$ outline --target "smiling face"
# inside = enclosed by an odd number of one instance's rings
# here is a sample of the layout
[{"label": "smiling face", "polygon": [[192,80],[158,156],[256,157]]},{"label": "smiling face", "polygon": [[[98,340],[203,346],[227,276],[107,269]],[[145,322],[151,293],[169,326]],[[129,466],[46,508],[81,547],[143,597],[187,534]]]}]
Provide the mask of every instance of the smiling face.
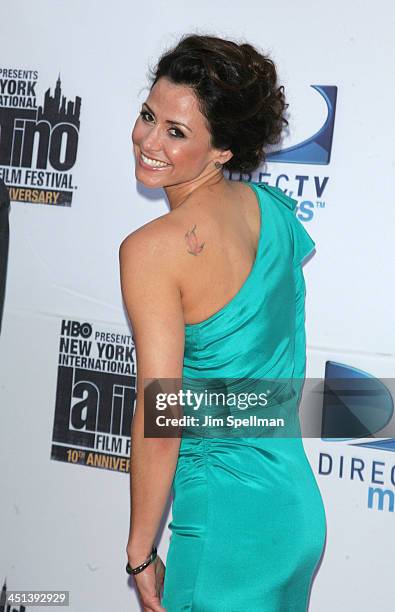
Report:
[{"label": "smiling face", "polygon": [[206,174],[210,174],[215,170],[213,162],[217,160],[224,164],[233,154],[229,151],[220,151],[210,146],[210,133],[207,127],[206,120],[199,109],[196,95],[190,87],[173,83],[165,77],[160,77],[152,88],[135,123],[132,133],[133,148],[136,160],[136,178],[148,187],[156,188],[189,182]]}]

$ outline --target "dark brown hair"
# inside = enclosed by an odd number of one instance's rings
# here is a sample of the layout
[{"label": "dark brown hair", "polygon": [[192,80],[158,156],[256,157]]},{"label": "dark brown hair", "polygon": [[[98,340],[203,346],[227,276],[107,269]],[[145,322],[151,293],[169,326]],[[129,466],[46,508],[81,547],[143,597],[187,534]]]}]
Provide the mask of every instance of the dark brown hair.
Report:
[{"label": "dark brown hair", "polygon": [[234,155],[223,167],[229,171],[249,172],[256,169],[265,159],[265,145],[275,144],[280,141],[283,128],[288,122],[283,115],[288,106],[285,102],[284,86],[278,86],[276,69],[272,60],[248,43],[238,43],[213,36],[194,34],[184,34],[175,47],[162,54],[154,70],[150,69],[152,82],[151,89],[160,77],[166,77],[174,83],[190,86],[197,97],[200,110],[206,119],[208,129],[211,135],[211,146],[222,150],[230,149]]}]

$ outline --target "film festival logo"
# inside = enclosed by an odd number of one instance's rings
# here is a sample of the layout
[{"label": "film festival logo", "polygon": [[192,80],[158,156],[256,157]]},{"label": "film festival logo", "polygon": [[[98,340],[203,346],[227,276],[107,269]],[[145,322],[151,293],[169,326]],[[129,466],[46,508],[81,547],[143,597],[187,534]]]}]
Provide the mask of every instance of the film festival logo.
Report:
[{"label": "film festival logo", "polygon": [[72,171],[76,163],[78,147],[80,123],[81,97],[76,96],[74,100],[69,100],[63,95],[60,74],[52,95],[50,86],[46,91],[42,105],[37,105],[38,71],[11,69],[0,69],[0,176],[8,186],[11,201],[62,206],[71,206],[75,188]]},{"label": "film festival logo", "polygon": [[96,329],[90,323],[71,320],[62,320],[60,334],[58,369],[54,420],[51,453],[51,459],[121,472],[129,472],[130,454],[130,435],[136,392],[136,365],[134,344],[130,335],[123,333],[116,333]]}]

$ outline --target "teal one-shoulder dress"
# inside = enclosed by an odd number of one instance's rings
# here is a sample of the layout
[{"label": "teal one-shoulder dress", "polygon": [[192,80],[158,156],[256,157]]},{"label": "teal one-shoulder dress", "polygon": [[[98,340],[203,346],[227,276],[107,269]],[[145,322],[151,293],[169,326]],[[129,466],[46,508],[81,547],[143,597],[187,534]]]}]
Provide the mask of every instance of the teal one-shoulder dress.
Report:
[{"label": "teal one-shoulder dress", "polygon": [[[272,432],[266,436],[230,437],[203,435],[189,435],[182,438],[172,489],[173,498],[170,542],[167,557],[162,603],[167,612],[303,612],[307,610],[312,582],[324,549],[326,533],[326,517],[323,501],[300,436],[285,437]],[[284,194],[281,189],[259,182],[246,182],[255,191],[261,212],[261,229],[255,262],[249,275],[240,289],[226,305],[202,322],[186,325],[183,375],[187,380],[268,379],[304,380],[306,363],[305,328],[305,285],[301,261],[315,248],[315,243],[296,216],[296,200]],[[292,405],[298,422],[298,398]]]}]

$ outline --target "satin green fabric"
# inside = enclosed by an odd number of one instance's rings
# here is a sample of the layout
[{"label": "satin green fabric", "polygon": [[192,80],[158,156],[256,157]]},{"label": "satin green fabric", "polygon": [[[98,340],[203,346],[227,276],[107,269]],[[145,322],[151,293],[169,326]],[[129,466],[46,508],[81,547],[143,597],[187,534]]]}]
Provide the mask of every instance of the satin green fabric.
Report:
[{"label": "satin green fabric", "polygon": [[[238,437],[233,439],[200,436],[182,438],[172,490],[173,496],[172,519],[168,525],[171,535],[167,557],[162,606],[169,612],[306,612],[313,576],[325,547],[326,519],[323,501],[300,437],[284,438],[272,434],[268,437]],[[304,379],[306,362],[305,329],[305,285],[301,262],[316,245],[296,216],[296,200],[287,196],[278,188],[245,181],[255,191],[261,212],[261,230],[255,262],[249,275],[239,291],[224,307],[202,322],[186,325],[183,375],[186,379],[203,378],[209,379],[238,378]],[[293,401],[293,412],[297,421],[298,401]]]}]

